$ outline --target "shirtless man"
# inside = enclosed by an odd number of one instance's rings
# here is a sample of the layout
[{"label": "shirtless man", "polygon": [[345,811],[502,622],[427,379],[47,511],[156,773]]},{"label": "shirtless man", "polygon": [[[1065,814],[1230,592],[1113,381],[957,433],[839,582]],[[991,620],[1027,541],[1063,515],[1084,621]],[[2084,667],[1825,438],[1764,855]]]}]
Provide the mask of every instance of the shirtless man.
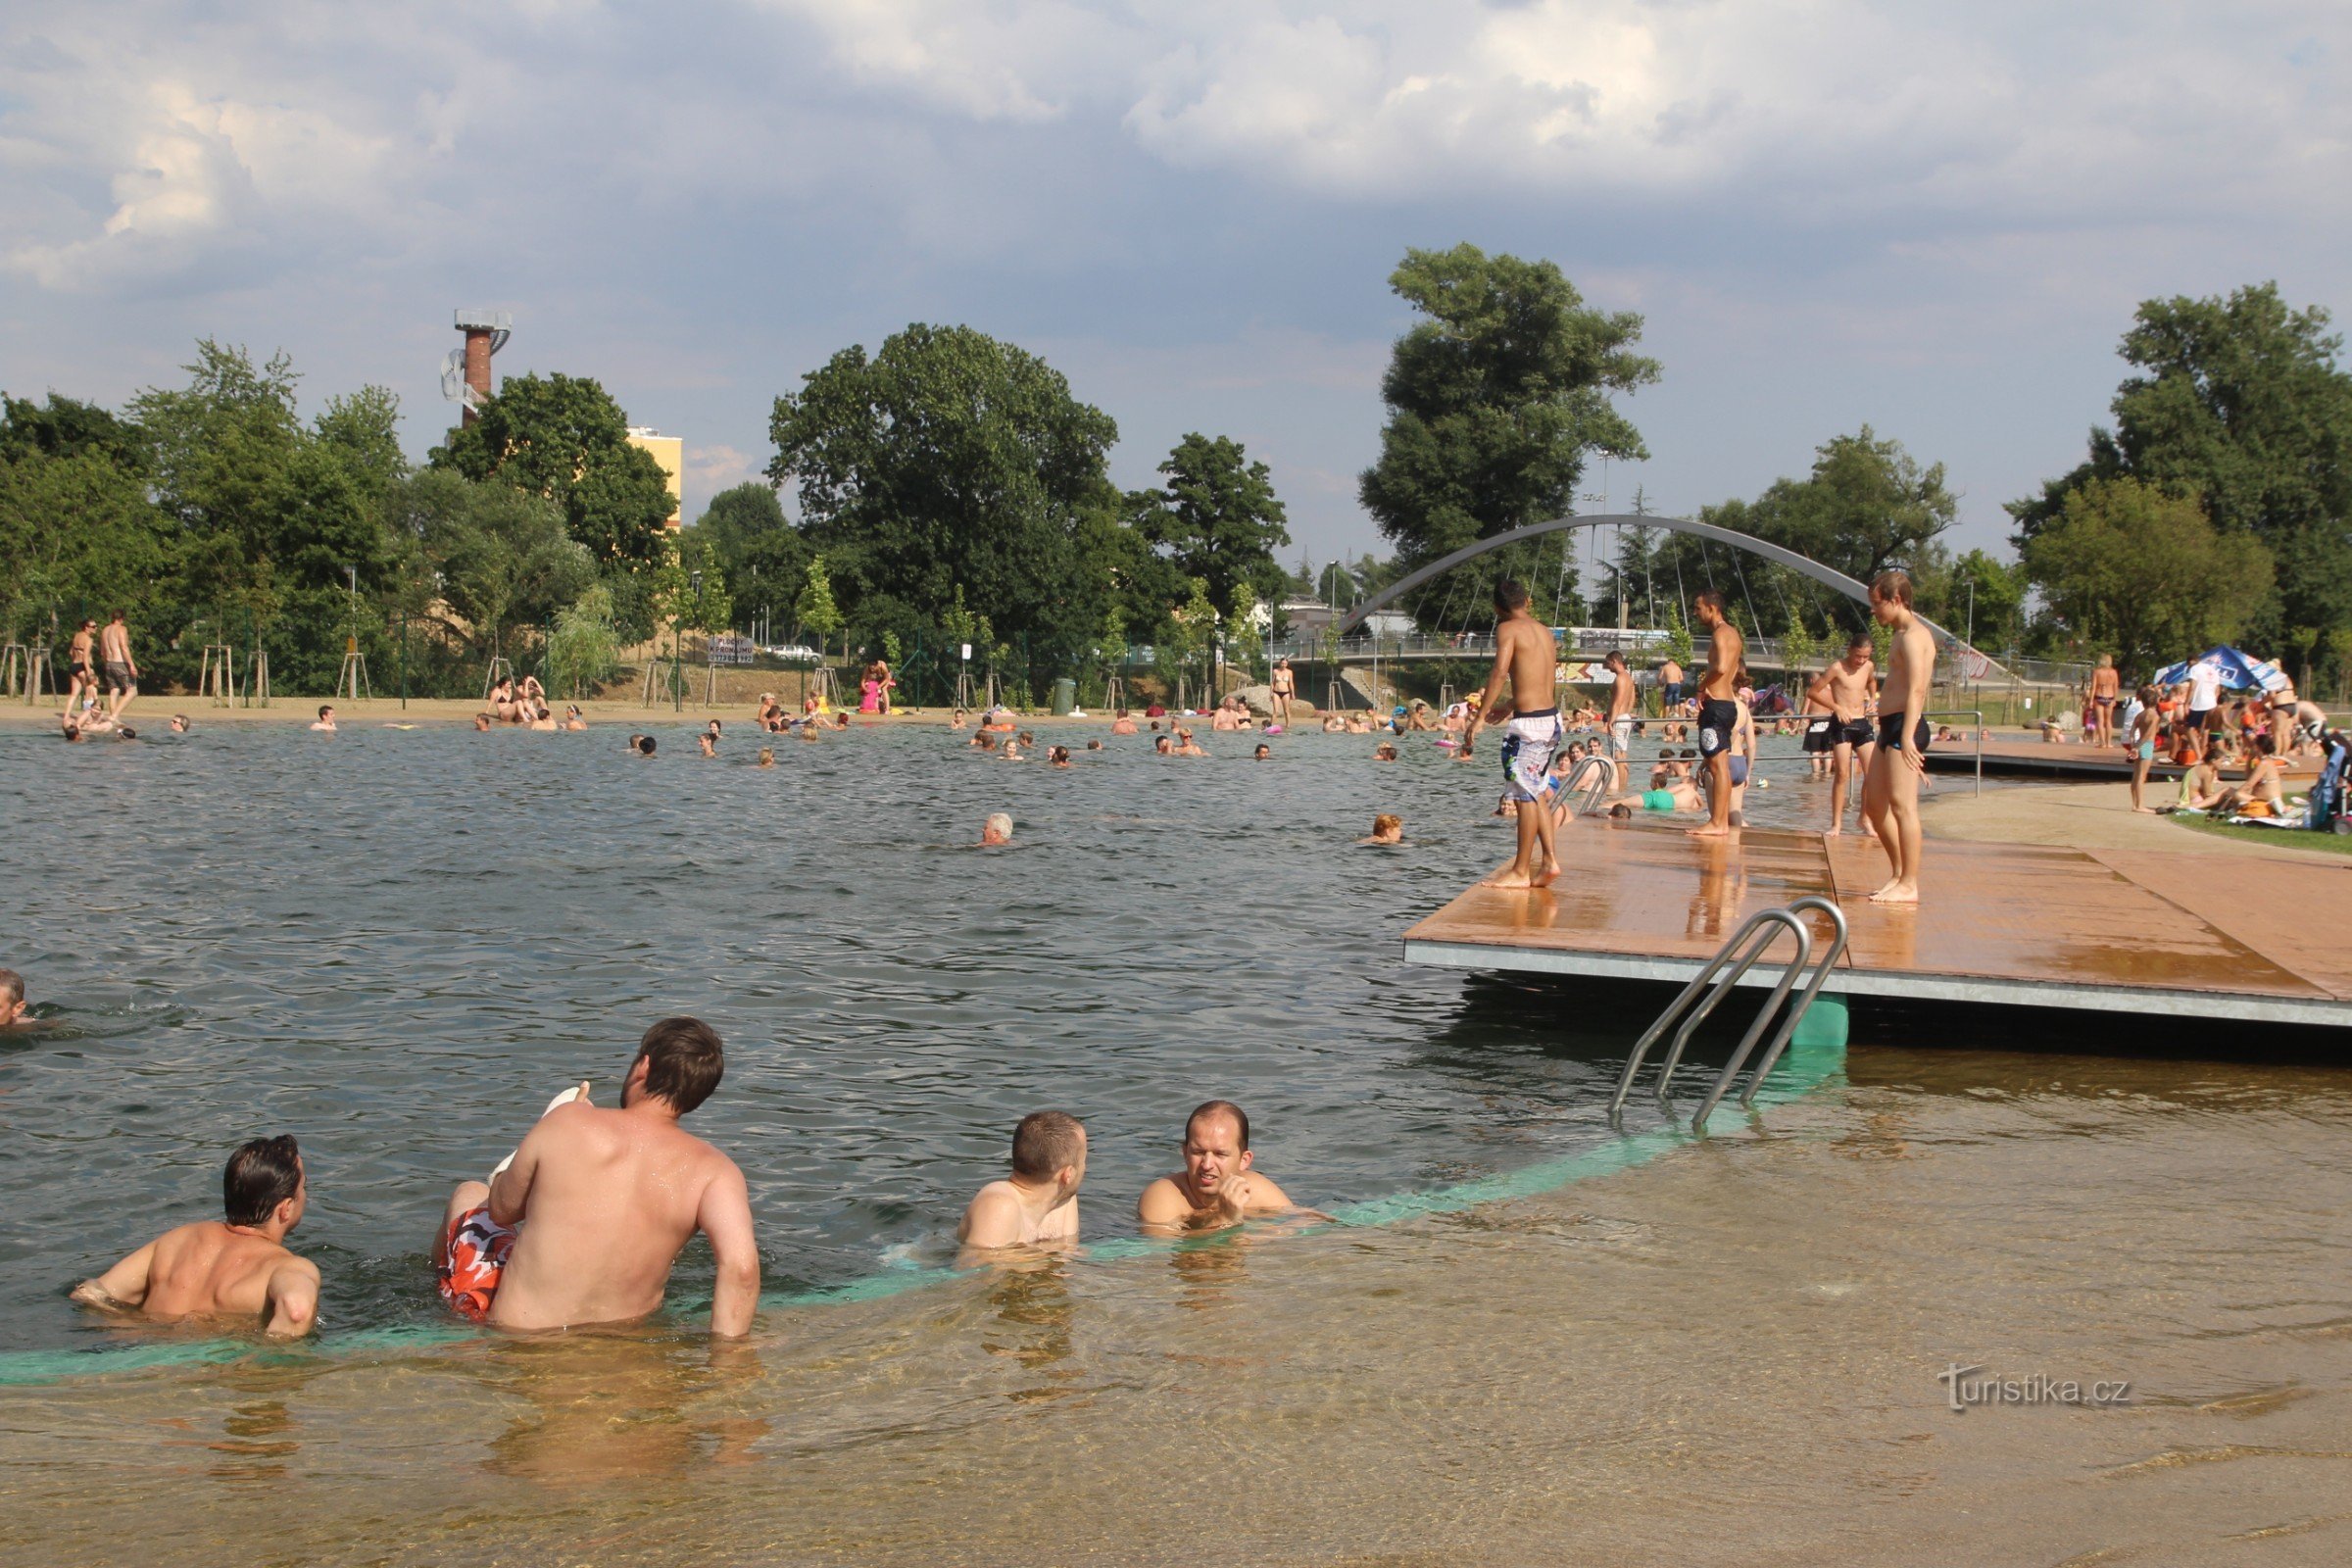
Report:
[{"label": "shirtless man", "polygon": [[[1542,801],[1551,760],[1563,737],[1552,684],[1557,663],[1551,630],[1530,612],[1528,590],[1513,579],[1498,580],[1492,598],[1497,615],[1495,660],[1477,708],[1482,721],[1498,715],[1497,700],[1507,679],[1511,688],[1510,713],[1500,754],[1507,797],[1519,804]],[[1517,811],[1517,853],[1511,862],[1486,881],[1488,885],[1511,890],[1546,886],[1560,875],[1551,813],[1542,809]],[[1480,720],[1474,720],[1465,730],[1456,760],[1469,759]],[[1541,859],[1534,858],[1540,842]]]},{"label": "shirtless man", "polygon": [[97,622],[85,616],[70,642],[68,657],[69,685],[66,711],[72,715],[85,692],[95,696],[99,686],[92,670],[93,646]]},{"label": "shirtless man", "polygon": [[1918,904],[1922,835],[1918,809],[1918,794],[1931,728],[1925,715],[1935,658],[1933,636],[1914,612],[1912,580],[1900,569],[1882,572],[1869,589],[1873,616],[1894,631],[1877,744],[1864,784],[1862,808],[1891,859],[1891,876],[1870,899],[1875,903],[1911,905]]},{"label": "shirtless man", "polygon": [[1008,813],[997,812],[988,816],[984,821],[980,844],[985,847],[1008,845],[1012,842],[1014,823]]},{"label": "shirtless man", "polygon": [[1661,662],[1658,672],[1661,700],[1661,714],[1672,716],[1684,701],[1685,672],[1679,662],[1670,657]]},{"label": "shirtless man", "polygon": [[1826,667],[1807,692],[1807,706],[1825,706],[1831,717],[1827,732],[1833,781],[1830,821],[1824,836],[1840,836],[1851,783],[1867,776],[1875,745],[1875,730],[1865,711],[1878,691],[1871,637],[1859,633],[1851,639],[1843,657]]},{"label": "shirtless man", "polygon": [[332,733],[337,731],[334,710],[331,705],[322,705],[318,711],[318,719],[309,727],[312,731]]},{"label": "shirtless man", "polygon": [[1115,735],[1133,735],[1138,733],[1136,723],[1123,707],[1116,710],[1111,733]]},{"label": "shirtless man", "polygon": [[1717,837],[1728,835],[1732,794],[1729,758],[1738,722],[1737,690],[1745,648],[1740,632],[1728,621],[1720,593],[1710,588],[1694,596],[1694,620],[1711,635],[1707,666],[1699,682],[1698,748],[1710,780],[1707,791],[1710,818],[1707,825],[1690,830],[1694,836]]},{"label": "shirtless man", "polygon": [[25,1000],[25,987],[22,976],[12,969],[0,968],[0,1030],[33,1023]]},{"label": "shirtless man", "polygon": [[1607,723],[1615,788],[1622,792],[1628,785],[1627,762],[1634,734],[1637,688],[1621,652],[1611,651],[1603,661],[1612,677],[1612,687],[1608,705]]},{"label": "shirtless man", "polygon": [[719,1037],[699,1020],[672,1016],[651,1026],[625,1076],[618,1110],[592,1105],[583,1099],[550,1108],[489,1184],[462,1182],[449,1201],[432,1250],[442,1296],[462,1316],[517,1331],[557,1329],[640,1319],[660,1308],[674,1260],[698,1229],[709,1239],[717,1271],[710,1324],[714,1335],[737,1338],[750,1330],[761,1274],[745,1180],[735,1162],[678,1126],[720,1083],[724,1061]]},{"label": "shirtless man", "polygon": [[2120,690],[2120,675],[2114,666],[2112,655],[2101,655],[2091,677],[2090,693],[2095,732],[2085,740],[2102,748],[2116,745],[2115,719]]},{"label": "shirtless man", "polygon": [[73,1291],[72,1298],[86,1305],[166,1321],[193,1318],[240,1319],[259,1324],[270,1337],[296,1338],[311,1333],[316,1323],[320,1271],[281,1244],[302,1219],[307,1203],[307,1178],[294,1137],[281,1136],[251,1141],[232,1152],[223,1174],[224,1221],[202,1221],[174,1228]]},{"label": "shirtless man", "polygon": [[1138,1217],[1147,1234],[1166,1236],[1235,1225],[1251,1216],[1296,1212],[1296,1207],[1271,1180],[1254,1172],[1247,1113],[1230,1101],[1212,1100],[1196,1108],[1187,1120],[1183,1145],[1184,1169],[1152,1182],[1139,1200]]},{"label": "shirtless man", "polygon": [[1088,1139],[1081,1122],[1063,1111],[1047,1110],[1030,1113],[1017,1124],[1012,1140],[1010,1177],[987,1184],[969,1202],[956,1233],[964,1250],[958,1263],[982,1261],[978,1254],[1009,1247],[1069,1247],[1080,1239],[1080,1217],[1077,1197],[1087,1166]]},{"label": "shirtless man", "polygon": [[2224,791],[2210,808],[2211,814],[2221,817],[2238,814],[2283,817],[2288,813],[2280,779],[2280,767],[2272,736],[2265,733],[2256,736],[2249,747],[2246,777],[2236,785]]},{"label": "shirtless man", "polygon": [[1271,718],[1288,728],[1291,721],[1291,705],[1295,694],[1296,678],[1288,657],[1276,661],[1269,677]]},{"label": "shirtless man", "polygon": [[136,696],[139,672],[132,655],[123,612],[119,609],[112,612],[109,622],[100,635],[100,651],[112,703],[107,716],[110,721],[119,721],[122,711]]}]

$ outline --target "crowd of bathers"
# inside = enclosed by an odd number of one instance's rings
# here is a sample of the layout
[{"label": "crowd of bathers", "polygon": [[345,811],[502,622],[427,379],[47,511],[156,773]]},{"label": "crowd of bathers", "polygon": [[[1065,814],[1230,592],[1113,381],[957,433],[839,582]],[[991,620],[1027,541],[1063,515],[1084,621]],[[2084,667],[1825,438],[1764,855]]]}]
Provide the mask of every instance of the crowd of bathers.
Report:
[{"label": "crowd of bathers", "polygon": [[[714,1269],[710,1330],[734,1338],[751,1331],[762,1269],[748,1184],[737,1162],[679,1125],[721,1085],[726,1061],[718,1035],[699,1019],[671,1016],[649,1027],[623,1073],[613,1105],[598,1104],[586,1080],[564,1088],[486,1178],[458,1181],[431,1227],[430,1259],[439,1298],[458,1318],[518,1332],[555,1331],[632,1323],[661,1310],[677,1256],[697,1234],[709,1241]],[[209,1320],[287,1338],[310,1334],[319,1322],[322,1271],[285,1244],[308,1210],[310,1169],[293,1135],[257,1138],[234,1150],[222,1170],[222,1215],[168,1229],[73,1290],[74,1300],[99,1311],[152,1321]],[[1012,1130],[1006,1173],[978,1188],[956,1226],[959,1267],[1067,1252],[1081,1241],[1079,1202],[1090,1152],[1084,1123],[1064,1110],[1037,1110]],[[1328,1218],[1298,1206],[1256,1164],[1247,1112],[1221,1098],[1197,1105],[1183,1123],[1179,1167],[1146,1185],[1134,1209],[1144,1235],[1176,1238],[1276,1217]],[[0,970],[0,1009],[22,1004],[22,982]]]}]

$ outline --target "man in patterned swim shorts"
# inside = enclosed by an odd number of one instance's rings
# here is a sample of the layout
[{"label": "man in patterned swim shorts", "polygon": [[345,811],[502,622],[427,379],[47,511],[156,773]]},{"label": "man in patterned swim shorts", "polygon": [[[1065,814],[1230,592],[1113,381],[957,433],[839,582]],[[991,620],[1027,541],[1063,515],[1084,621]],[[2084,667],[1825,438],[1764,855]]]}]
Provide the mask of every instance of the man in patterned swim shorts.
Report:
[{"label": "man in patterned swim shorts", "polygon": [[[1502,579],[1494,588],[1494,603],[1497,612],[1495,661],[1474,719],[1464,735],[1465,756],[1480,723],[1495,723],[1509,710],[1502,753],[1506,799],[1523,804],[1544,800],[1548,769],[1563,733],[1553,691],[1557,662],[1552,632],[1530,612],[1527,589],[1511,579]],[[1486,880],[1488,885],[1510,890],[1546,886],[1560,875],[1551,812],[1542,809],[1517,811],[1518,849],[1513,860]],[[1497,703],[1506,679],[1513,697],[1508,706]]]}]

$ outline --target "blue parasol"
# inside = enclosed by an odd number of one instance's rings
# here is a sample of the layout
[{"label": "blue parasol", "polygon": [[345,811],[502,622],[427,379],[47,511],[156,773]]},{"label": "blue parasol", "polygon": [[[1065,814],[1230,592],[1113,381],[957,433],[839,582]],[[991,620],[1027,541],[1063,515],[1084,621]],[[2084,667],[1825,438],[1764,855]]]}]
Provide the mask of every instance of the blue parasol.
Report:
[{"label": "blue parasol", "polygon": [[2206,665],[2216,671],[2225,690],[2276,692],[2292,684],[2277,664],[2251,657],[2233,648],[2219,646],[2196,659],[2180,662],[2159,671],[2152,677],[2151,684],[2161,687],[2177,686],[2187,681],[2193,668]]}]

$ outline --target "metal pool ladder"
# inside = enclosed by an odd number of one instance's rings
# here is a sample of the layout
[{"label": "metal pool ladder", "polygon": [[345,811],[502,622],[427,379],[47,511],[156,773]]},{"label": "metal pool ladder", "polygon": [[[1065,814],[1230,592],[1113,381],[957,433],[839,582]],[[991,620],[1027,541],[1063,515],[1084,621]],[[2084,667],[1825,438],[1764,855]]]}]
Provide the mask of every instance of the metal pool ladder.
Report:
[{"label": "metal pool ladder", "polygon": [[[1583,815],[1596,814],[1614,784],[1615,768],[1609,757],[1594,754],[1579,760],[1561,787],[1560,794],[1563,799],[1581,795],[1572,814]],[[1592,776],[1590,785],[1584,783],[1589,775]]]},{"label": "metal pool ladder", "polygon": [[[1727,1093],[1767,1026],[1780,1014],[1780,1026],[1753,1072],[1739,1103],[1748,1106],[1845,949],[1848,937],[1847,920],[1835,901],[1809,895],[1787,906],[1758,912],[1742,924],[1682,991],[1634,1046],[1608,1108],[1611,1122],[1616,1123],[1645,1055],[1670,1026],[1680,1022],[1660,1068],[1654,1096],[1665,1108],[1671,1081],[1690,1037],[1739,980],[1763,957],[1783,929],[1793,937],[1796,947],[1766,1001],[1692,1117],[1693,1130],[1703,1131],[1708,1117]],[[1834,922],[1834,936],[1817,960],[1813,957],[1811,930],[1798,914],[1806,910],[1824,911]],[[1813,967],[1792,1004],[1782,1007],[1808,962]]]}]

